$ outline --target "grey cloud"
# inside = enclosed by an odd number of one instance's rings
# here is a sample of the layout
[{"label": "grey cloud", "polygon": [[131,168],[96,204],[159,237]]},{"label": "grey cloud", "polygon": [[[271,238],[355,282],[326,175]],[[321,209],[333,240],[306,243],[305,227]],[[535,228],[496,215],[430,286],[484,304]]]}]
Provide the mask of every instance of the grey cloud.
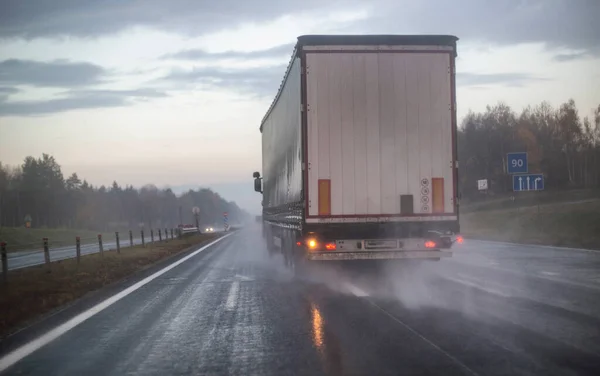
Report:
[{"label": "grey cloud", "polygon": [[565,62],[583,59],[588,57],[589,55],[590,54],[584,52],[580,52],[578,53],[556,54],[553,58],[554,60],[558,62]]},{"label": "grey cloud", "polygon": [[254,95],[262,96],[267,95],[275,95],[277,89],[281,83],[286,69],[284,65],[280,66],[229,70],[214,68],[197,68],[189,70],[175,70],[170,73],[159,80],[175,87],[189,87],[195,84],[202,84],[214,87],[231,89]]},{"label": "grey cloud", "polygon": [[272,58],[276,58],[284,56],[291,56],[295,44],[285,44],[268,49],[248,52],[232,51],[228,51],[217,53],[210,53],[200,49],[194,49],[184,50],[176,53],[164,55],[161,59],[186,60],[218,59],[249,59]]},{"label": "grey cloud", "polygon": [[[290,1],[278,0],[257,0],[251,1],[229,0],[174,0],[168,1],[156,0],[103,1],[93,0],[3,0],[0,6],[0,37],[20,37],[29,38],[71,35],[85,37],[116,33],[135,26],[144,26],[193,35],[198,35],[214,30],[233,26],[242,22],[258,22],[272,19],[283,14],[292,14],[300,11],[313,9],[323,2],[316,0]],[[334,1],[334,3],[348,3],[348,1]]]},{"label": "grey cloud", "polygon": [[0,102],[1,102],[8,99],[7,98],[11,95],[16,93],[19,92],[19,89],[14,87],[0,87]]},{"label": "grey cloud", "polygon": [[165,92],[154,89],[148,88],[141,88],[143,89],[125,90],[74,90],[67,92],[67,94],[81,97],[86,96],[95,96],[114,97],[127,98],[125,97],[141,98],[145,97],[152,98],[156,98],[169,96]]},{"label": "grey cloud", "polygon": [[517,1],[473,0],[449,1],[445,0],[415,1],[372,0],[373,8],[377,10],[377,16],[350,26],[352,32],[387,33],[424,32],[430,34],[450,34],[458,36],[462,40],[476,40],[504,45],[535,42],[543,43],[552,48],[559,47],[587,50],[600,55],[600,22],[596,19],[600,11],[600,0],[539,0]]},{"label": "grey cloud", "polygon": [[[229,0],[172,0],[168,2],[161,0],[101,1],[93,0],[4,0],[0,6],[0,37],[19,37],[28,38],[71,35],[85,37],[116,33],[135,26],[143,26],[190,35],[201,35],[214,30],[229,29],[243,22],[258,22],[270,20],[285,14],[296,14],[302,11],[313,11],[321,13],[334,9],[347,10],[366,5],[364,1],[354,0],[339,0],[327,3],[316,0],[259,0],[251,1]],[[508,1],[486,0],[462,0],[458,1],[436,0],[427,1],[373,0],[367,3],[374,17],[351,25],[350,29],[339,31],[369,33],[447,33],[456,35],[462,39],[480,40],[494,43],[507,44],[530,42],[542,42],[551,47],[567,47],[600,53],[600,23],[596,20],[600,11],[600,0],[516,0]]]},{"label": "grey cloud", "polygon": [[0,62],[0,84],[9,85],[29,85],[41,87],[76,87],[100,83],[102,76],[107,72],[101,67],[90,63],[80,62],[72,62],[65,60],[57,60],[50,62],[42,62],[26,60],[11,59]]},{"label": "grey cloud", "polygon": [[457,73],[457,85],[462,86],[479,87],[481,85],[501,85],[517,87],[522,87],[529,83],[541,81],[546,81],[547,79],[542,77],[538,77],[534,75],[525,73],[497,73],[489,74],[467,73]]},{"label": "grey cloud", "polygon": [[136,90],[77,90],[66,92],[67,97],[44,100],[16,101],[0,101],[0,117],[5,116],[29,116],[49,114],[81,109],[89,109],[128,106],[148,98],[152,98],[167,97],[166,93],[152,89],[138,89]]},{"label": "grey cloud", "polygon": [[14,94],[20,91],[18,90],[20,89],[13,87],[0,87],[0,95],[7,95]]}]

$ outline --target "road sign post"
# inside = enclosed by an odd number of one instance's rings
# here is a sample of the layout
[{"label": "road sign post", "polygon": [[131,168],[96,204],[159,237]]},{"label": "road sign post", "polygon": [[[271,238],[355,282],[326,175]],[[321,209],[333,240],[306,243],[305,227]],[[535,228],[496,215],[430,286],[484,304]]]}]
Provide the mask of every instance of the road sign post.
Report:
[{"label": "road sign post", "polygon": [[228,217],[228,213],[226,212],[223,213],[224,227],[224,231],[228,231],[229,230]]},{"label": "road sign post", "polygon": [[195,221],[197,232],[200,233],[199,220],[199,218],[200,208],[196,206],[192,208],[192,211],[195,217]]},{"label": "road sign post", "polygon": [[539,191],[544,190],[544,178],[543,174],[523,174],[521,175],[513,175],[513,191],[517,192],[528,191]]},{"label": "road sign post", "polygon": [[507,153],[507,170],[508,174],[524,174],[528,172],[528,161],[526,152],[517,152],[513,153]]}]

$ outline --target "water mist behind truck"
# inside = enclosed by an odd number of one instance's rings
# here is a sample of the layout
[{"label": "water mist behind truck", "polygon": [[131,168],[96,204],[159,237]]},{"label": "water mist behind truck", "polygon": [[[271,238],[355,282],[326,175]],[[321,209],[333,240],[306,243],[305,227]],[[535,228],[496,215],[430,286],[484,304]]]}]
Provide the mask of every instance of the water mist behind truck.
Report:
[{"label": "water mist behind truck", "polygon": [[282,83],[260,126],[262,137],[262,178],[259,172],[254,173],[255,190],[263,194],[262,206],[263,234],[270,252],[281,252],[290,265],[299,266],[311,261],[347,260],[436,259],[451,255],[449,249],[459,238],[455,81],[456,37],[425,35],[308,35],[299,37]]}]

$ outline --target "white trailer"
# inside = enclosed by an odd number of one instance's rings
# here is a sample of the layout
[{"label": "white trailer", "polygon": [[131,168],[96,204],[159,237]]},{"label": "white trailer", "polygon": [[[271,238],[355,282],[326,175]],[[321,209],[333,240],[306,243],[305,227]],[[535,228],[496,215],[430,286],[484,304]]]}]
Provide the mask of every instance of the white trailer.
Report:
[{"label": "white trailer", "polygon": [[263,177],[256,180],[256,189],[263,192],[263,216],[266,236],[273,247],[309,260],[383,259],[402,258],[437,258],[446,256],[459,231],[458,214],[455,83],[456,36],[429,36],[368,35],[364,36],[300,36],[282,85],[261,125],[263,137]]}]

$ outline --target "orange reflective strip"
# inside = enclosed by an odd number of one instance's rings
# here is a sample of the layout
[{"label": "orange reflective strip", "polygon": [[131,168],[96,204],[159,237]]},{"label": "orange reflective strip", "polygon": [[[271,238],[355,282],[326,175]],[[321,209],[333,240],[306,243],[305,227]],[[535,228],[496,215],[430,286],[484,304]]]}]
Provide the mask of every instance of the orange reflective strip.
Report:
[{"label": "orange reflective strip", "polygon": [[318,215],[331,215],[331,183],[329,179],[318,179]]},{"label": "orange reflective strip", "polygon": [[444,213],[444,178],[432,178],[432,213]]}]

